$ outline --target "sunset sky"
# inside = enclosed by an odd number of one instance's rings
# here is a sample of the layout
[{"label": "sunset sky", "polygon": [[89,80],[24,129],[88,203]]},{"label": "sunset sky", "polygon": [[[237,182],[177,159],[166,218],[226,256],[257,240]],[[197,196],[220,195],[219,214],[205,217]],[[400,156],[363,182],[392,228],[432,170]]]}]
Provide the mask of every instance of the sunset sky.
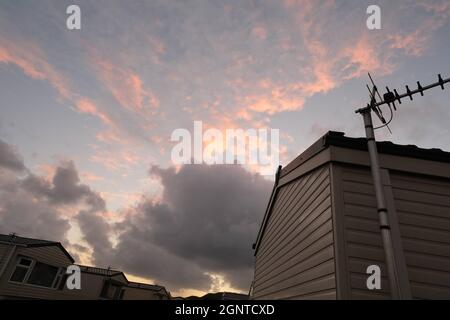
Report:
[{"label": "sunset sky", "polygon": [[[280,130],[280,162],[284,166],[328,130],[343,131],[349,136],[363,136],[362,118],[353,112],[368,103],[367,72],[371,72],[380,88],[389,86],[403,92],[405,83],[414,89],[418,80],[424,85],[437,81],[437,73],[450,78],[450,0],[411,1],[301,0],[278,1],[238,0],[61,1],[1,0],[0,5],[0,233],[15,232],[22,236],[61,241],[79,263],[121,269],[132,279],[165,285],[174,295],[199,294],[217,290],[247,291],[253,276],[253,253],[251,249],[273,185],[273,176],[260,176],[257,168],[234,165],[199,165],[175,166],[171,160],[171,133],[178,128],[193,130],[194,121],[202,121],[205,126],[223,130],[237,128],[272,128]],[[386,129],[378,132],[378,139],[450,150],[450,91],[437,88],[414,100],[401,105],[391,126],[392,136]],[[66,7],[75,3],[81,7],[81,30],[67,30]],[[366,9],[372,3],[381,7],[382,30],[368,30]]]}]

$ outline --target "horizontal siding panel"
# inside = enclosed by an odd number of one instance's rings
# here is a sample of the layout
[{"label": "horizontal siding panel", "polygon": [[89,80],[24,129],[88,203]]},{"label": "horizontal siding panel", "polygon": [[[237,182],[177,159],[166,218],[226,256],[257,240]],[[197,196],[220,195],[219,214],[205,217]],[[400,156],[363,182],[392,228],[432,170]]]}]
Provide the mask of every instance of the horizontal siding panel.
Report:
[{"label": "horizontal siding panel", "polygon": [[269,285],[261,287],[257,290],[262,294],[265,294],[273,292],[276,292],[285,288],[289,288],[293,286],[313,280],[322,276],[328,274],[334,273],[334,261],[331,259],[329,259],[319,264],[309,268],[301,270],[297,273],[291,276],[277,282],[273,282]]},{"label": "horizontal siding panel", "polygon": [[395,199],[396,210],[400,212],[414,213],[421,214],[428,217],[434,217],[448,219],[450,218],[450,211],[448,207],[442,206],[438,204],[428,204],[417,202],[406,201],[401,199]]},{"label": "horizontal siding panel", "polygon": [[402,238],[403,248],[405,251],[422,253],[423,252],[434,255],[450,258],[450,252],[449,245],[447,244],[437,242],[425,241],[420,239],[408,238]]},{"label": "horizontal siding panel", "polygon": [[384,261],[384,253],[383,249],[381,245],[376,247],[374,246],[369,246],[362,244],[349,242],[347,245],[348,256],[351,257],[359,258],[364,259],[368,259],[374,261],[380,261],[380,262]]},{"label": "horizontal siding panel", "polygon": [[333,242],[329,166],[325,166],[310,173],[283,187],[273,206],[273,211],[267,223],[266,231],[262,235],[260,247],[256,255],[255,276],[253,295],[254,299],[295,299],[316,297],[322,299],[336,297],[334,271],[334,251]]},{"label": "horizontal siding panel", "polygon": [[[299,192],[299,196],[294,198],[295,199],[293,203],[286,207],[285,211],[276,218],[270,219],[268,224],[276,227],[267,230],[264,235],[265,243],[272,243],[274,239],[278,237],[281,232],[286,232],[286,228],[290,225],[292,219],[298,218],[299,214],[306,210],[309,206],[314,205],[314,201],[318,202],[316,198],[322,199],[328,195],[329,195],[329,181],[325,172],[320,177],[307,187],[303,187]],[[261,254],[264,254],[264,250],[266,250],[267,246],[262,245]]]},{"label": "horizontal siding panel", "polygon": [[[287,251],[289,251],[296,247],[300,242],[305,240],[307,236],[309,236],[312,231],[324,224],[327,220],[331,218],[331,211],[330,207],[331,201],[328,199],[320,205],[314,210],[300,215],[301,216],[298,222],[291,224],[286,232],[271,244],[267,248],[264,253],[258,261],[261,267],[266,261],[270,261],[275,256],[279,256],[283,254]],[[310,225],[311,227],[307,229]]]},{"label": "horizontal siding panel", "polygon": [[357,258],[351,257],[348,262],[348,270],[351,272],[362,274],[366,274],[367,268],[368,266],[373,265],[378,265],[380,268],[382,277],[387,277],[386,267],[384,263],[380,263],[380,261],[376,260]]},{"label": "horizontal siding panel", "polygon": [[59,247],[55,246],[45,246],[43,247],[19,248],[18,253],[19,254],[25,255],[36,260],[50,263],[55,266],[62,267],[66,267],[72,263]]},{"label": "horizontal siding panel", "polygon": [[[291,197],[294,197],[294,192],[299,186],[301,182],[299,179],[297,182],[293,182],[287,185],[280,188],[274,201],[274,204],[272,208],[270,213],[269,220],[273,221],[277,219],[279,215],[283,212],[283,208],[289,203],[291,202]],[[274,225],[268,222],[267,223],[265,232],[270,232]]]},{"label": "horizontal siding panel", "polygon": [[394,187],[393,190],[394,198],[409,201],[415,203],[422,203],[426,204],[437,205],[445,207],[450,210],[450,197],[436,194],[407,190],[399,189]]},{"label": "horizontal siding panel", "polygon": [[[255,294],[255,298],[260,299],[291,299],[295,297],[297,299],[302,299],[302,296],[309,296],[326,290],[335,289],[335,279],[334,272],[331,273],[322,276],[302,283],[299,283],[287,288],[284,288],[275,292],[267,292],[263,294]],[[327,268],[332,269],[328,266],[324,266]]]},{"label": "horizontal siding panel", "polygon": [[[347,216],[345,220],[345,225],[347,229],[358,230],[367,232],[372,233],[379,233],[380,231],[379,222],[376,220],[371,220],[363,218],[352,216]],[[381,240],[381,235],[380,238]]]},{"label": "horizontal siding panel", "polygon": [[374,190],[373,186],[368,184],[356,182],[343,181],[342,183],[343,191],[346,192],[352,193],[363,194],[371,196],[373,196],[375,191]]},{"label": "horizontal siding panel", "polygon": [[376,293],[374,292],[381,293],[388,295],[389,293],[389,282],[387,278],[388,277],[382,277],[381,280],[381,289],[373,290],[369,290],[367,287],[367,279],[368,279],[370,275],[366,273],[359,273],[351,272],[351,287],[353,292],[353,290],[357,290],[360,292],[365,290],[367,294]]},{"label": "horizontal siding panel", "polygon": [[450,288],[450,278],[447,272],[440,271],[436,270],[429,270],[431,269],[412,267],[412,266],[408,269],[410,281],[419,282],[432,285],[435,284],[439,284],[442,286]]},{"label": "horizontal siding panel", "polygon": [[[349,285],[349,297],[353,299],[369,300],[376,299],[390,299],[389,290],[389,284],[385,262],[385,258],[376,203],[375,193],[372,181],[371,173],[369,169],[360,169],[351,170],[346,168],[342,170],[342,180],[341,184],[344,203],[344,221],[346,248],[347,270]],[[369,290],[367,287],[367,280],[371,275],[366,273],[367,269],[371,265],[376,265],[380,267],[381,271],[381,290]]]},{"label": "horizontal siding panel", "polygon": [[355,300],[387,300],[391,299],[389,294],[387,293],[382,293],[378,291],[374,291],[364,290],[353,289],[351,292],[351,298]]},{"label": "horizontal siding panel", "polygon": [[307,225],[305,224],[299,233],[299,236],[289,245],[278,251],[273,251],[270,256],[265,256],[258,258],[257,262],[256,271],[261,272],[266,264],[273,264],[275,260],[281,259],[291,250],[296,250],[298,251],[291,253],[294,254],[302,249],[299,245],[303,242],[307,240],[307,238],[311,236],[313,232],[323,225],[329,223],[321,231],[332,228],[332,224],[330,214],[329,210],[322,214],[310,224]]},{"label": "horizontal siding panel", "polygon": [[450,258],[443,257],[439,255],[432,255],[424,252],[420,253],[415,252],[405,251],[405,255],[406,263],[410,266],[412,266],[437,270],[448,272],[450,276]]},{"label": "horizontal siding panel", "polygon": [[72,299],[76,297],[75,292],[67,291],[63,291],[51,289],[35,287],[31,286],[12,283],[8,283],[8,285],[4,286],[2,290],[0,291],[0,295],[4,295],[12,297],[17,297],[46,300],[47,299],[51,300],[62,299]]},{"label": "horizontal siding panel", "polygon": [[413,294],[413,298],[419,299],[436,300],[450,300],[450,288],[446,287],[441,287],[437,285],[432,285],[414,282],[411,282],[411,287]]},{"label": "horizontal siding panel", "polygon": [[333,258],[334,256],[332,244],[332,234],[328,235],[311,246],[293,259],[288,260],[287,262],[282,264],[277,268],[272,271],[259,279],[255,279],[255,288],[261,290],[278,282],[289,278],[295,275],[318,265]]},{"label": "horizontal siding panel", "polygon": [[346,205],[348,204],[359,205],[361,206],[374,208],[376,211],[376,200],[374,195],[370,195],[355,193],[345,192],[344,195],[344,201]]},{"label": "horizontal siding panel", "polygon": [[378,222],[379,220],[377,209],[375,207],[361,206],[363,205],[347,204],[349,203],[345,204],[345,213],[347,217],[349,216],[356,217],[362,219],[366,219],[376,221]]},{"label": "horizontal siding panel", "polygon": [[342,181],[356,182],[365,184],[372,185],[372,178],[369,172],[369,174],[368,175],[368,171],[361,169],[356,169],[345,168],[342,172]]},{"label": "horizontal siding panel", "polygon": [[413,297],[417,299],[450,299],[450,181],[445,179],[438,179],[413,175],[397,174],[391,174],[391,181],[400,224],[400,228]]},{"label": "horizontal siding panel", "polygon": [[271,213],[270,218],[271,222],[267,226],[266,234],[270,234],[274,231],[272,230],[278,225],[274,222],[277,220],[284,214],[289,211],[289,206],[293,205],[295,199],[304,194],[305,190],[304,186],[310,181],[315,181],[318,176],[319,176],[320,172],[318,171],[309,176],[304,177],[292,182],[287,185],[282,187],[281,189],[284,193],[284,196],[279,198],[275,203],[275,205]]},{"label": "horizontal siding panel", "polygon": [[438,230],[450,231],[450,218],[441,217],[428,215],[419,213],[414,213],[401,211],[397,211],[399,219],[402,224],[422,227],[422,226]]},{"label": "horizontal siding panel", "polygon": [[332,290],[325,290],[317,292],[315,292],[311,294],[301,295],[287,298],[286,300],[335,300],[337,299],[336,294],[336,290],[334,289],[330,289]]},{"label": "horizontal siding panel", "polygon": [[281,259],[276,257],[271,261],[269,263],[265,269],[259,267],[255,280],[263,282],[268,274],[273,273],[272,276],[274,276],[278,273],[280,273],[280,268],[286,270],[296,263],[303,261],[308,257],[308,253],[315,249],[321,250],[323,248],[332,243],[333,239],[330,235],[332,230],[332,224],[331,221],[321,226],[315,230],[307,237],[305,241],[300,241],[292,250],[288,250],[286,253],[282,253]]},{"label": "horizontal siding panel", "polygon": [[412,179],[405,180],[403,179],[398,179],[394,178],[390,180],[397,190],[406,190],[428,194],[432,194],[439,195],[447,197],[450,197],[450,187],[444,184],[438,185],[431,183],[425,180],[425,183]]},{"label": "horizontal siding panel", "polygon": [[422,240],[427,240],[436,242],[440,242],[444,244],[447,244],[447,248],[450,248],[450,232],[431,228],[424,226],[421,227],[415,226],[406,225],[401,222],[400,225],[400,231],[403,237],[414,238]]}]

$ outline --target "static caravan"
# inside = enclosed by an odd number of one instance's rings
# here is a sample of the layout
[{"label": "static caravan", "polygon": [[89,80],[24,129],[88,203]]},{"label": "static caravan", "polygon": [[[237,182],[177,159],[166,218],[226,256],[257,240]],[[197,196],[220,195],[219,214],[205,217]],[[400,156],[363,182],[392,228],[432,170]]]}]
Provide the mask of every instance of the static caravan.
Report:
[{"label": "static caravan", "polygon": [[[374,191],[365,139],[345,137],[344,133],[329,132],[288,165],[278,171],[275,183],[254,248],[255,266],[252,299],[391,299]],[[398,279],[402,290],[413,299],[450,299],[450,153],[435,149],[424,149],[413,146],[396,145],[390,142],[379,142],[378,147],[384,189],[388,207],[394,251],[399,263]],[[369,266],[378,266],[381,272],[380,288],[368,287]]]},{"label": "static caravan", "polygon": [[76,299],[75,293],[64,290],[65,284],[65,271],[68,266],[73,264],[74,260],[71,256],[59,242],[28,238],[11,235],[6,235],[0,234],[0,300],[5,299]]}]

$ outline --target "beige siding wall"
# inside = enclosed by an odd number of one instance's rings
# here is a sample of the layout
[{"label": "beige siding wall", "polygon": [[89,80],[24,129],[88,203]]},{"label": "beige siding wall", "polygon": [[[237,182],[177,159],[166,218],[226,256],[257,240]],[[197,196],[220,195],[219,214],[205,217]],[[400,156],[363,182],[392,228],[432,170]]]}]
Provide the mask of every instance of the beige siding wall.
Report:
[{"label": "beige siding wall", "polygon": [[[371,175],[369,169],[360,169],[353,167],[340,167],[341,189],[343,194],[344,234],[344,238],[346,250],[346,263],[348,270],[348,282],[349,292],[348,297],[352,299],[384,299],[389,298],[388,282],[385,271],[384,254],[379,226],[375,195]],[[366,282],[368,276],[366,272],[368,265],[378,265],[381,267],[382,277],[381,291],[371,291],[367,289]],[[337,205],[343,205],[338,202]]]},{"label": "beige siding wall", "polygon": [[9,280],[14,270],[20,255],[29,257],[41,262],[46,263],[58,267],[66,267],[72,263],[65,254],[56,246],[48,246],[46,247],[27,248],[21,247],[17,247],[17,250],[6,269],[0,280],[0,296],[7,297],[18,297],[34,299],[71,299],[74,293],[28,285],[9,282]]},{"label": "beige siding wall", "polygon": [[[391,185],[391,196],[396,212],[400,230],[401,244],[403,249],[412,296],[416,299],[450,299],[450,181],[404,173],[398,173],[390,171],[389,178]],[[354,167],[340,166],[341,188],[343,195],[346,262],[348,270],[349,298],[358,299],[365,299],[390,298],[386,273],[384,253],[380,231],[375,197],[370,170]],[[380,265],[382,272],[382,291],[369,291],[366,286],[367,275],[366,268],[372,264]]]},{"label": "beige siding wall", "polygon": [[81,290],[70,290],[65,287],[64,289],[64,293],[70,294],[73,299],[82,300],[96,300],[100,299],[101,290],[102,290],[105,277],[101,275],[92,274],[88,273],[83,273],[82,271],[81,276]]},{"label": "beige siding wall", "polygon": [[441,180],[434,178],[395,173],[391,173],[391,180],[396,207],[399,218],[400,228],[413,298],[426,299],[450,299],[450,180]]},{"label": "beige siding wall", "polygon": [[333,240],[329,168],[328,164],[284,186],[279,190],[256,256],[255,276],[253,298],[258,299],[336,299],[336,289]]}]

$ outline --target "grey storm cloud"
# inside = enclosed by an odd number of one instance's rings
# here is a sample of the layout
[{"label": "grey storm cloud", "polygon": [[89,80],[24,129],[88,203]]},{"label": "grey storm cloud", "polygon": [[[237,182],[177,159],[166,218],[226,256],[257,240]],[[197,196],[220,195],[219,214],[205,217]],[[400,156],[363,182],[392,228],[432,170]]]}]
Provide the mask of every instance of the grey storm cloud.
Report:
[{"label": "grey storm cloud", "polygon": [[150,199],[142,202],[137,206],[134,213],[120,226],[124,230],[114,251],[114,263],[132,273],[156,279],[171,288],[186,288],[209,289],[210,279],[205,273],[222,274],[236,288],[246,290],[251,283],[253,266],[253,254],[251,246],[255,239],[272,186],[271,182],[258,175],[250,173],[240,167],[232,165],[195,165],[182,167],[178,172],[174,168],[162,169],[155,166],[150,170],[151,174],[159,177],[164,188],[162,201],[156,203]]},{"label": "grey storm cloud", "polygon": [[[145,198],[135,207],[127,209],[128,218],[119,223],[111,224],[100,214],[106,207],[103,199],[87,185],[81,183],[74,163],[70,161],[60,163],[51,179],[46,179],[30,172],[23,164],[13,147],[4,143],[0,158],[10,160],[0,162],[0,233],[16,232],[21,235],[61,241],[71,246],[66,239],[70,224],[69,218],[60,213],[60,207],[64,205],[86,204],[73,219],[78,223],[84,238],[93,250],[93,258],[96,265],[104,267],[111,266],[139,276],[151,278],[173,290],[184,288],[207,290],[214,284],[207,273],[220,274],[235,288],[247,290],[252,278],[253,268],[253,253],[251,246],[255,239],[272,186],[271,182],[236,165],[200,165],[184,166],[179,169],[151,167],[150,174],[159,178],[164,189],[161,200]],[[114,233],[119,235],[115,247],[110,240],[110,236]]]},{"label": "grey storm cloud", "polygon": [[0,140],[0,167],[11,169],[9,170],[21,171],[25,169],[25,167],[22,159],[13,146],[8,144],[5,142]]},{"label": "grey storm cloud", "polygon": [[93,209],[90,211],[99,211],[105,209],[105,202],[99,195],[88,186],[80,183],[79,176],[74,164],[72,161],[66,161],[58,166],[51,182],[32,174],[22,181],[22,186],[26,189],[35,194],[47,197],[52,202],[59,204],[72,204],[83,200]]},{"label": "grey storm cloud", "polygon": [[86,185],[80,183],[77,171],[73,162],[64,162],[58,166],[51,182],[32,173],[26,168],[20,156],[15,151],[14,147],[0,140],[0,233],[7,233],[15,232],[20,235],[60,241],[67,244],[66,235],[70,227],[69,219],[62,215],[59,210],[60,205],[67,205],[84,202],[89,212],[93,214],[105,209],[105,203],[100,196]]},{"label": "grey storm cloud", "polygon": [[107,263],[111,257],[111,249],[112,245],[108,237],[110,231],[110,227],[103,218],[90,211],[82,210],[76,217],[76,221],[78,222],[79,226],[82,231],[84,238],[92,247],[94,249],[93,258],[97,266],[101,266],[106,267],[111,265]]}]

